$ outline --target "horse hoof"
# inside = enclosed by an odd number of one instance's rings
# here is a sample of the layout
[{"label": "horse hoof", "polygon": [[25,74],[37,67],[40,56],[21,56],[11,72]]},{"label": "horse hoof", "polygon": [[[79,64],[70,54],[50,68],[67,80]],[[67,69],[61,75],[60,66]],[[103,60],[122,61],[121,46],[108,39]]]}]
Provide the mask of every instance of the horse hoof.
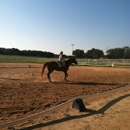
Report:
[{"label": "horse hoof", "polygon": [[68,82],[68,80],[64,78],[67,82]]}]

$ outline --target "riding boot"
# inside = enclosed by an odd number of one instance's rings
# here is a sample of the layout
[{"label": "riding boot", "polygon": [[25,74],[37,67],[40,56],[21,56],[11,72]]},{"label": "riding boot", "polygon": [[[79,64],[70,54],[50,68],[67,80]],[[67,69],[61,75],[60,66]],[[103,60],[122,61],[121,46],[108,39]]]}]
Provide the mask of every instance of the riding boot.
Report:
[{"label": "riding boot", "polygon": [[64,72],[64,66],[62,62],[61,66],[62,64],[62,69]]}]

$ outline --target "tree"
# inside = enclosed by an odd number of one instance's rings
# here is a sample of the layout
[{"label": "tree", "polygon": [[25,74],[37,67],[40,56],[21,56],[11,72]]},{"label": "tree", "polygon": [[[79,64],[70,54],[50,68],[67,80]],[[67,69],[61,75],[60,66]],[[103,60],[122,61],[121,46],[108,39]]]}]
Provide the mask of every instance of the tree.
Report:
[{"label": "tree", "polygon": [[5,48],[0,48],[0,54],[5,54]]},{"label": "tree", "polygon": [[122,48],[124,49],[124,54],[123,58],[126,59],[130,59],[130,47],[127,46]]},{"label": "tree", "polygon": [[7,48],[9,49],[5,49],[5,51],[4,51],[6,55],[20,55],[20,50],[19,50],[15,48]]},{"label": "tree", "polygon": [[35,56],[44,57],[51,58],[55,56],[54,53],[49,52],[45,52],[33,50],[25,50],[21,51],[15,48],[6,48],[8,49],[4,48],[0,48],[0,54],[9,55],[15,55],[28,56]]},{"label": "tree", "polygon": [[104,57],[104,52],[103,51],[98,49],[92,48],[93,49],[89,50],[85,53],[85,57],[87,58],[98,59]]},{"label": "tree", "polygon": [[84,56],[84,50],[77,49],[73,51],[73,54],[78,58],[83,58]]},{"label": "tree", "polygon": [[127,45],[126,47],[120,48],[116,48],[107,50],[107,55],[108,53],[107,58],[114,59],[130,59],[130,49]]}]

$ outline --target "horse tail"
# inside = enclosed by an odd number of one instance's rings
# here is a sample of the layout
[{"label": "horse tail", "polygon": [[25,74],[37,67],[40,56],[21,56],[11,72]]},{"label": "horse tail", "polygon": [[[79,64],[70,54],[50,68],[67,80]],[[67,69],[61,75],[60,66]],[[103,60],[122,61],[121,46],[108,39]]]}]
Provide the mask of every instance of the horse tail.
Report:
[{"label": "horse tail", "polygon": [[49,64],[48,63],[47,61],[43,66],[41,76],[41,78],[44,72],[45,67]]}]

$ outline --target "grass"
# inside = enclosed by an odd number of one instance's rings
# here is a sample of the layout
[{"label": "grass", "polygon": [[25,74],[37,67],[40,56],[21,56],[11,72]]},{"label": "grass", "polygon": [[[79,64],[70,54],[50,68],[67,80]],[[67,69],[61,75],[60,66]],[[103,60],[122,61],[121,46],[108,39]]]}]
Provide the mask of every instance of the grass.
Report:
[{"label": "grass", "polygon": [[0,63],[44,63],[45,62],[45,58],[31,57],[27,56],[29,57],[23,56],[14,56],[4,55],[0,55]]},{"label": "grass", "polygon": [[[97,67],[95,66],[100,67],[111,67],[111,65],[114,61],[115,62],[114,65],[114,67],[125,67],[130,68],[130,59],[124,60],[125,61],[118,59],[102,59],[96,60],[96,62],[92,59],[77,59],[79,67],[80,66],[91,66],[95,67],[93,66]],[[54,58],[46,58],[27,56],[17,56],[13,55],[15,56],[10,55],[12,56],[8,55],[0,55],[0,63],[37,63],[41,64],[41,63],[43,64],[48,61],[55,61],[58,59]],[[126,64],[123,64],[124,63]]]}]

